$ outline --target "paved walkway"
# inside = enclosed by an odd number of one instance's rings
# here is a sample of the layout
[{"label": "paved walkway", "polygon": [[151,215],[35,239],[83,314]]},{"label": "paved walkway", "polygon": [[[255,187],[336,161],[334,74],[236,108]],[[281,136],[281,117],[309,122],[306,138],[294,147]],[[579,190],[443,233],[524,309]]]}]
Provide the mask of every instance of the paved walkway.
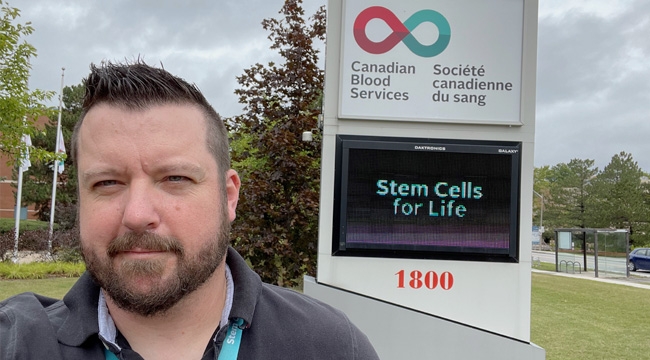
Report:
[{"label": "paved walkway", "polygon": [[623,277],[600,277],[596,278],[593,272],[590,271],[577,274],[570,274],[562,272],[557,272],[538,270],[533,268],[531,272],[567,277],[577,278],[608,283],[629,286],[646,289],[650,290],[650,278],[646,277],[636,276],[631,274],[629,278]]}]

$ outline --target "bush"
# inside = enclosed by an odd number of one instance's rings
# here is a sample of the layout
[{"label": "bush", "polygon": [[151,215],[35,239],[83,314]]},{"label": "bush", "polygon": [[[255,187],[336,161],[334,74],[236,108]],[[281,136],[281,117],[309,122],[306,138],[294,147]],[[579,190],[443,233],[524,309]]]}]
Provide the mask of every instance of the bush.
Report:
[{"label": "bush", "polygon": [[72,228],[55,232],[52,243],[53,253],[56,257],[58,261],[71,262],[82,262],[83,260],[80,247],[79,231],[77,225]]},{"label": "bush", "polygon": [[[52,253],[59,261],[74,262],[78,262],[82,261],[78,228],[74,227],[66,230],[55,230],[52,237]],[[33,251],[40,252],[48,250],[48,246],[49,230],[32,230],[20,232],[19,236],[18,247],[18,251]],[[15,243],[14,230],[0,233],[0,262],[11,258]]]},{"label": "bush", "polygon": [[0,232],[0,262],[5,260],[5,254],[13,250],[14,246],[15,239],[14,234],[14,230],[9,231]]},{"label": "bush", "polygon": [[[72,229],[76,224],[77,212],[77,208],[76,204],[68,203],[55,203],[56,210],[54,220],[58,225],[60,229]],[[42,206],[39,212],[39,219],[45,221],[49,222],[50,216],[50,205]]]},{"label": "bush", "polygon": [[[49,230],[49,222],[44,221],[32,220],[20,220],[20,232],[32,230]],[[0,218],[0,233],[11,232],[13,233],[15,229],[15,220],[12,218]],[[59,225],[55,223],[53,228],[57,229]]]},{"label": "bush", "polygon": [[58,261],[56,262],[47,262],[24,264],[0,263],[0,279],[41,279],[53,277],[79,277],[85,270],[85,265],[81,263],[67,263]]},{"label": "bush", "polygon": [[25,231],[20,233],[19,240],[19,250],[24,251],[43,251],[47,250],[49,234],[49,230],[34,230],[30,231]]}]

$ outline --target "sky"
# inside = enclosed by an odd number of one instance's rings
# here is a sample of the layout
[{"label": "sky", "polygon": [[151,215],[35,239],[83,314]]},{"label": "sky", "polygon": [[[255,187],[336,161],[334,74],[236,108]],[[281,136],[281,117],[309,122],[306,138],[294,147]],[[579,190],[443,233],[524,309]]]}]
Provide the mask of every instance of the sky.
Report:
[{"label": "sky", "polygon": [[[277,54],[269,49],[268,33],[261,26],[262,19],[278,17],[283,0],[134,0],[2,0],[21,10],[21,22],[30,21],[36,31],[25,39],[37,48],[38,57],[33,60],[29,87],[59,92],[62,68],[65,67],[64,86],[79,84],[89,71],[89,65],[103,60],[122,61],[140,57],[150,64],[159,65],[197,85],[220,114],[227,117],[243,113],[234,91],[238,86],[235,78],[252,65],[278,59]],[[592,159],[601,171],[614,156],[622,151],[632,154],[643,171],[650,172],[650,58],[650,0],[539,0],[535,158],[535,166],[554,165],[576,159]],[[303,4],[307,14],[312,14],[320,5],[326,5],[327,0],[305,0]],[[59,105],[56,96],[51,105]]]}]

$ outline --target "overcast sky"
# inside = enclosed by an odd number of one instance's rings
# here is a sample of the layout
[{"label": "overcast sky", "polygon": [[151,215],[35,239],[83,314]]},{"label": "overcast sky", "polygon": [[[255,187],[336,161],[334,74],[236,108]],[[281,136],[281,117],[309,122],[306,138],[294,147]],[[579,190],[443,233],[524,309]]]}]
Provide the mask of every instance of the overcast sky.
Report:
[{"label": "overcast sky", "polygon": [[[9,5],[22,9],[21,22],[31,21],[36,31],[26,39],[37,48],[38,57],[32,61],[31,88],[59,91],[61,78],[61,67],[65,67],[65,86],[79,84],[87,74],[91,62],[131,59],[141,55],[147,63],[160,64],[173,73],[197,84],[218,112],[225,116],[240,114],[242,108],[233,92],[237,85],[235,77],[257,62],[265,64],[277,55],[269,51],[270,42],[260,24],[264,18],[278,17],[283,0],[111,0],[9,0]],[[538,61],[535,159],[535,166],[563,164],[574,158],[593,159],[601,170],[608,164],[612,156],[622,151],[631,153],[644,171],[650,172],[650,43],[650,0],[539,0]],[[310,15],[318,6],[326,4],[326,0],[305,0],[304,7]]]}]

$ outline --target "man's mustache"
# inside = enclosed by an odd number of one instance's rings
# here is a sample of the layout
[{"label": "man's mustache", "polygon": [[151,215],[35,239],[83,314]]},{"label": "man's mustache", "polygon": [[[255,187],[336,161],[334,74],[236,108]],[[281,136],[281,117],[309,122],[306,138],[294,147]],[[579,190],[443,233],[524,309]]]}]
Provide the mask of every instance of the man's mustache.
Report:
[{"label": "man's mustache", "polygon": [[148,232],[138,234],[130,232],[122,235],[114,239],[109,245],[107,249],[107,253],[109,257],[113,257],[122,252],[126,252],[136,248],[154,251],[172,252],[182,257],[184,254],[184,250],[178,239],[172,236],[163,236]]}]

